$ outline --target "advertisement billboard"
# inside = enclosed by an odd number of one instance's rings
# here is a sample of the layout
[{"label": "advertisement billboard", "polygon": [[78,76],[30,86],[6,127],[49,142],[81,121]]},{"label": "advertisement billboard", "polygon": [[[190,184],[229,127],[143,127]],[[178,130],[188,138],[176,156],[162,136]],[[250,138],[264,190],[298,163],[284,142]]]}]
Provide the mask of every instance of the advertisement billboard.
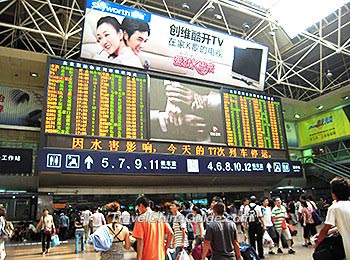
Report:
[{"label": "advertisement billboard", "polygon": [[220,90],[197,85],[155,78],[151,78],[150,85],[150,123],[151,121],[150,137],[155,140],[185,141],[205,143],[209,143],[225,144],[225,135],[222,112],[221,95]]},{"label": "advertisement billboard", "polygon": [[23,88],[16,88],[4,86],[0,86],[0,124],[5,125],[23,126],[34,127],[40,127],[41,123],[41,119],[43,96],[42,91],[31,90]]},{"label": "advertisement billboard", "polygon": [[350,108],[348,106],[341,109],[333,110],[311,118],[312,119],[305,120],[298,123],[298,129],[300,145],[302,147],[324,142],[350,136],[350,122],[346,112]]},{"label": "advertisement billboard", "polygon": [[185,77],[215,82],[262,91],[263,90],[267,63],[268,47],[254,42],[249,41],[220,32],[200,27],[195,25],[154,14],[145,11],[106,1],[87,0],[81,50],[81,58],[89,59],[178,75]]}]

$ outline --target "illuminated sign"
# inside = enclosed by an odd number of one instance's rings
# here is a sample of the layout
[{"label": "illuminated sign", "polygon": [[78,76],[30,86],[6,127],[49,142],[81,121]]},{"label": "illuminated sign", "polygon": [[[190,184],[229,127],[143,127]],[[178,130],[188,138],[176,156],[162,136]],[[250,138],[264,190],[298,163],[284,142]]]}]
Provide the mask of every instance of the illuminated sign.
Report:
[{"label": "illuminated sign", "polygon": [[298,122],[298,133],[301,147],[341,138],[345,138],[350,136],[350,121],[347,115],[348,111],[350,110],[350,106],[343,107],[345,108],[330,111],[313,117],[309,119]]},{"label": "illuminated sign", "polygon": [[[81,58],[152,70],[207,81],[218,82],[239,87],[263,91],[268,55],[268,47],[255,42],[249,41],[220,32],[143,11],[107,1],[87,0],[86,7],[81,49]],[[139,42],[135,43],[128,39],[137,30]],[[111,38],[107,39],[105,34],[106,30]],[[126,38],[125,33],[131,34]],[[119,30],[124,30],[123,34]]]},{"label": "illuminated sign", "polygon": [[239,158],[288,158],[281,115],[281,105],[279,99],[261,94],[256,94],[238,90],[213,88],[156,77],[149,78],[147,74],[116,68],[83,62],[49,58],[48,63],[47,100],[45,110],[43,146],[79,150],[105,151],[178,155],[213,156]]},{"label": "illuminated sign", "polygon": [[223,96],[223,102],[226,125],[227,144],[230,146],[237,146],[283,150],[287,150],[287,146],[283,121],[281,103],[279,99],[274,97],[258,94],[251,93],[244,91],[228,89],[224,89]]},{"label": "illuminated sign", "polygon": [[83,173],[87,174],[91,173],[120,174],[132,174],[136,175],[153,174],[217,174],[237,175],[258,174],[264,175],[275,174],[294,174],[293,168],[291,162],[287,160],[277,159],[268,159],[236,158],[208,157],[184,156],[154,154],[99,152],[80,150],[46,149],[39,149],[38,154],[38,170],[43,171],[56,171],[70,173]]},{"label": "illuminated sign", "polygon": [[48,134],[80,135],[85,136],[101,136],[121,138],[142,139],[146,138],[147,121],[146,106],[146,94],[148,81],[146,73],[144,74],[97,65],[88,64],[83,62],[62,60],[50,58],[47,63],[49,67],[47,89],[47,100],[45,118],[45,125],[44,132]]},{"label": "illuminated sign", "polygon": [[41,123],[42,113],[43,97],[42,90],[33,90],[23,88],[13,87],[0,86],[0,124],[7,125],[15,125],[33,127],[40,127]]}]

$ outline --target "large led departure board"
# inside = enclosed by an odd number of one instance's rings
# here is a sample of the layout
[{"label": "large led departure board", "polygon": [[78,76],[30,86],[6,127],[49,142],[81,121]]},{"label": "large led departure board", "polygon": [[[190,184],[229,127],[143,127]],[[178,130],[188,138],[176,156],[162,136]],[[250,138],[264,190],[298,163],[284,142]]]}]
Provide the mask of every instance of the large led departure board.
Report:
[{"label": "large led departure board", "polygon": [[146,74],[119,69],[101,65],[93,65],[88,63],[49,58],[48,63],[47,102],[44,130],[46,134],[57,134],[81,136],[92,136],[135,139],[146,139],[147,127],[146,92],[147,94],[148,76]]},{"label": "large led departure board", "polygon": [[260,148],[283,150],[287,150],[286,141],[283,121],[282,116],[281,101],[277,98],[268,96],[261,94],[250,93],[245,91],[229,89],[223,89],[223,102],[226,125],[227,145],[232,146]]},{"label": "large led departure board", "polygon": [[226,87],[219,88],[198,84],[194,81],[175,81],[169,76],[162,76],[131,70],[80,61],[74,61],[55,58],[48,58],[46,101],[44,116],[42,147],[63,149],[120,153],[131,153],[179,156],[186,156],[234,158],[269,159],[288,159],[288,154],[280,100],[274,97]]}]

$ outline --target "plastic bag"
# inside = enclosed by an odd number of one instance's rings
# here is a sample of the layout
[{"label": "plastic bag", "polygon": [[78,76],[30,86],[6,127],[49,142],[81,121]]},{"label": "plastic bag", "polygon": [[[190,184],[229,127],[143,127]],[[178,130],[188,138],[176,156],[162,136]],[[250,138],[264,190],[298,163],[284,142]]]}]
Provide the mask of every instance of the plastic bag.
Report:
[{"label": "plastic bag", "polygon": [[274,245],[274,243],[271,237],[267,231],[265,231],[263,235],[263,241],[264,245],[268,244],[270,245]]},{"label": "plastic bag", "polygon": [[51,246],[54,247],[61,245],[60,244],[59,238],[58,235],[53,235],[51,238]]},{"label": "plastic bag", "polygon": [[176,260],[190,260],[190,258],[186,251],[184,250],[183,250],[177,255]]}]

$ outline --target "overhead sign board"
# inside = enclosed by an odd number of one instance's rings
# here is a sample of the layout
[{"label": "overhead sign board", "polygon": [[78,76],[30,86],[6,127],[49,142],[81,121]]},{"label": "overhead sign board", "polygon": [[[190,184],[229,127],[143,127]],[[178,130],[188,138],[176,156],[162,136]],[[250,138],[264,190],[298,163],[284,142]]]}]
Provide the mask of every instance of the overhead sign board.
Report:
[{"label": "overhead sign board", "polygon": [[188,156],[182,156],[146,153],[128,153],[100,152],[81,150],[75,150],[53,149],[45,148],[38,151],[37,169],[40,171],[56,171],[66,173],[75,173],[94,174],[98,173],[113,174],[132,174],[136,175],[153,174],[209,174],[240,175],[257,174],[261,175],[276,174],[295,174],[291,162],[287,160],[271,159],[236,158],[218,157]]}]

